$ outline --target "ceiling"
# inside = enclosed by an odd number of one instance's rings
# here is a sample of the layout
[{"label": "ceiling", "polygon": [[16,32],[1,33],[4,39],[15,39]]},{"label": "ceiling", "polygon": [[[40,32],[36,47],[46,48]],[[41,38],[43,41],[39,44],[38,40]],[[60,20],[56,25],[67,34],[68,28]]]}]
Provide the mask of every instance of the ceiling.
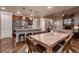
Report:
[{"label": "ceiling", "polygon": [[[75,6],[51,6],[52,8],[51,9],[47,9],[47,6],[4,6],[7,11],[11,12],[16,15],[21,15],[30,16],[32,14],[34,16],[44,16],[55,13],[63,11],[74,7]],[[20,11],[21,13],[22,14],[17,14],[17,11]],[[1,5],[0,8],[2,7]],[[24,8],[26,9],[23,9]]]}]

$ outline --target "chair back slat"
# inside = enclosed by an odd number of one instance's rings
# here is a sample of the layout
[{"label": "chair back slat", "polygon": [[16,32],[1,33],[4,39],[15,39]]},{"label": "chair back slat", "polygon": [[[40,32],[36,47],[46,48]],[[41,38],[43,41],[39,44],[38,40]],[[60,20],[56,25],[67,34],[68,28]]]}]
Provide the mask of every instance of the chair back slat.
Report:
[{"label": "chair back slat", "polygon": [[66,39],[64,44],[63,51],[66,50],[71,40],[73,35],[69,35],[67,39]]},{"label": "chair back slat", "polygon": [[30,53],[32,53],[34,45],[32,40],[29,38],[25,39],[27,40],[27,45]]}]

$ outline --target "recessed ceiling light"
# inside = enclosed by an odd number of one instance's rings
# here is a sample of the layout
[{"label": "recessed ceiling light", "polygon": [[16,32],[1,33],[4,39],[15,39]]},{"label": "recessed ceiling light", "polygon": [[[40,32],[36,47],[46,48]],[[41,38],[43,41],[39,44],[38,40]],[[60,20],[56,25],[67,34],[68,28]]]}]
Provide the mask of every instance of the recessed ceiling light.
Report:
[{"label": "recessed ceiling light", "polygon": [[48,6],[47,9],[52,9],[52,7],[50,6]]},{"label": "recessed ceiling light", "polygon": [[32,18],[29,19],[32,20]]},{"label": "recessed ceiling light", "polygon": [[23,16],[23,20],[25,20],[25,16]]},{"label": "recessed ceiling light", "polygon": [[34,16],[32,14],[29,16]]},{"label": "recessed ceiling light", "polygon": [[17,11],[17,14],[21,14],[21,12],[19,11]]},{"label": "recessed ceiling light", "polygon": [[64,16],[64,15],[65,14],[61,15]]},{"label": "recessed ceiling light", "polygon": [[5,7],[1,7],[2,10],[6,10]]}]

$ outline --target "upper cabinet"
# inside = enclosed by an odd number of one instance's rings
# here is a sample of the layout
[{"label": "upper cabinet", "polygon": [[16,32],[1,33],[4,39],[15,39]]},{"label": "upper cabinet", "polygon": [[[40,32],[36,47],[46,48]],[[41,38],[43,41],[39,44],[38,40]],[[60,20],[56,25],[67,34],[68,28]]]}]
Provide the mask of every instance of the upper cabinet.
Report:
[{"label": "upper cabinet", "polygon": [[74,14],[66,14],[62,16],[63,22],[63,28],[66,29],[73,29],[74,23]]}]

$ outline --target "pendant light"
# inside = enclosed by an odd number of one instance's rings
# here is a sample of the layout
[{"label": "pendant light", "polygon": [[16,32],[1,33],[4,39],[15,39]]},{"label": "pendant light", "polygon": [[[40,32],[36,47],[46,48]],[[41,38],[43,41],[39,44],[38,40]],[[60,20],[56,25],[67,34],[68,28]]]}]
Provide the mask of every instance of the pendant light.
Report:
[{"label": "pendant light", "polygon": [[23,20],[25,20],[25,8],[23,6],[22,10],[23,8],[24,17],[23,15]]}]

